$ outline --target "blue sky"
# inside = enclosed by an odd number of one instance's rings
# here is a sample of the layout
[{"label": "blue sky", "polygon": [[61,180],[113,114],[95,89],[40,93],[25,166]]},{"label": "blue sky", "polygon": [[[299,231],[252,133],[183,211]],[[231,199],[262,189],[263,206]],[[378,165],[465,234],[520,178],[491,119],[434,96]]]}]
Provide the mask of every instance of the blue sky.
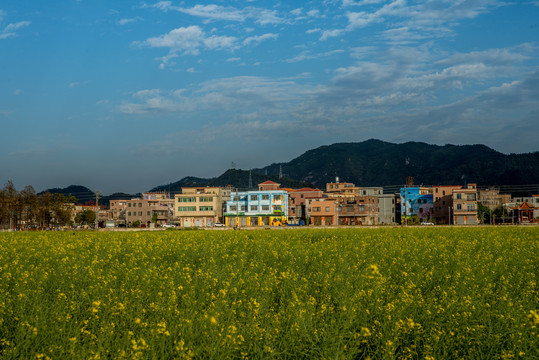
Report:
[{"label": "blue sky", "polygon": [[239,168],[247,169],[290,160],[315,147],[340,142],[357,142],[373,138],[392,142],[421,141],[434,144],[483,144],[505,153],[539,151],[539,0],[429,0],[225,1],[167,1],[153,2],[80,0],[47,2],[4,0],[0,5],[0,183],[13,180],[18,189],[32,184],[38,191],[77,183],[108,194],[118,191],[138,192],[188,176],[211,177],[221,174],[235,162]]}]

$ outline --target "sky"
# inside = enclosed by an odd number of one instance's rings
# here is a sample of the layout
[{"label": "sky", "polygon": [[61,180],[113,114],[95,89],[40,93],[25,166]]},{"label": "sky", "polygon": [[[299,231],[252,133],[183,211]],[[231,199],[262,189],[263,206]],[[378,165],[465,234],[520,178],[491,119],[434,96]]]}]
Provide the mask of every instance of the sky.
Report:
[{"label": "sky", "polygon": [[79,184],[104,194],[140,192],[190,176],[216,177],[235,164],[237,168],[248,169],[291,160],[310,149],[339,142],[358,142],[373,138],[396,143],[420,141],[432,144],[484,144],[502,153],[522,153],[539,151],[539,0],[360,0],[292,1],[237,0],[191,1],[147,1],[62,0],[50,2],[31,0],[3,0],[0,4],[0,184],[12,180],[18,190],[29,184],[37,190]]}]

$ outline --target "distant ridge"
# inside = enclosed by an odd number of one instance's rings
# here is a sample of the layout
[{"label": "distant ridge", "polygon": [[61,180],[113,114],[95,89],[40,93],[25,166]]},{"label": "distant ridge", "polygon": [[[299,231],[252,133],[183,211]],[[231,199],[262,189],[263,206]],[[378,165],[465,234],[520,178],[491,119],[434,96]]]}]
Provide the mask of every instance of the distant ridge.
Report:
[{"label": "distant ridge", "polygon": [[[230,185],[241,190],[247,190],[249,185],[249,170],[228,169],[226,172],[219,176],[211,179],[207,179],[191,177],[186,177],[176,182],[166,185],[157,186],[149,191],[162,191],[176,193],[180,192],[182,187],[209,186],[225,186]],[[313,187],[312,183],[295,180],[285,176],[280,179],[278,174],[266,175],[253,172],[251,174],[253,189],[258,189],[258,184],[268,180],[274,181],[280,184],[282,188],[290,188]]]},{"label": "distant ridge", "polygon": [[452,184],[458,185],[472,182],[482,186],[539,184],[539,152],[505,155],[484,145],[431,145],[420,142],[409,142],[397,144],[372,139],[358,143],[340,143],[320,147],[306,152],[302,155],[286,163],[277,163],[255,170],[259,173],[277,173],[281,167],[283,172],[292,178],[312,183],[320,188],[328,182],[335,181],[335,177],[339,177],[341,182],[352,182],[359,186],[387,186],[404,184],[408,176],[414,177],[415,183],[429,185]]},{"label": "distant ridge", "polygon": [[[414,177],[415,185],[463,185],[467,183],[477,183],[479,187],[496,186],[505,187],[507,193],[519,196],[526,196],[539,193],[539,151],[531,153],[506,155],[483,145],[432,145],[420,142],[409,142],[398,144],[371,139],[357,143],[339,143],[323,146],[307,151],[300,156],[288,162],[276,163],[251,171],[252,184],[256,188],[260,182],[271,180],[279,183],[286,188],[317,187],[324,190],[326,182],[333,182],[337,176],[341,182],[351,182],[359,186],[380,186],[390,189],[396,189],[405,183],[408,176]],[[231,185],[235,188],[247,189],[249,182],[249,170],[230,169],[221,175],[210,179],[189,176],[170,184],[157,186],[150,190],[179,193],[182,187],[203,186],[222,186]],[[95,199],[95,193],[86,187],[79,185],[72,185],[63,189],[48,189],[52,193],[56,192],[74,195],[81,203]],[[102,198],[107,204],[109,199],[128,199],[139,195],[116,193]],[[284,177],[278,177],[281,170]]]},{"label": "distant ridge", "polygon": [[[398,144],[372,139],[358,143],[337,143],[310,150],[289,162],[275,163],[265,167],[252,170],[253,184],[266,180],[271,180],[282,183],[277,174],[282,171],[286,178],[294,182],[283,184],[282,187],[298,187],[291,184],[302,183],[308,186],[324,189],[326,183],[335,181],[338,176],[341,182],[351,182],[359,186],[379,186],[396,189],[406,182],[408,176],[414,177],[415,185],[463,185],[467,183],[476,183],[480,186],[504,186],[513,185],[509,192],[521,195],[526,194],[539,193],[539,152],[506,155],[483,145],[432,145],[421,142],[409,142]],[[151,190],[161,190],[178,191],[183,186],[223,186],[229,184],[243,188],[247,186],[248,170],[230,170],[217,178],[207,179],[187,177],[169,185],[159,186]],[[517,186],[532,184],[538,185],[521,189]]]}]

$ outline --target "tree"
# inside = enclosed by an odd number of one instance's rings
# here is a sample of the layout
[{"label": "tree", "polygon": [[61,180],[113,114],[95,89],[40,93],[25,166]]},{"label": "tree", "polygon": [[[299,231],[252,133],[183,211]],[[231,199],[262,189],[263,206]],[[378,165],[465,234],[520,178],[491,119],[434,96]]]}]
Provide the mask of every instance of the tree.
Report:
[{"label": "tree", "polygon": [[94,211],[90,210],[84,210],[76,215],[75,220],[75,222],[82,225],[86,225],[95,223],[96,215]]},{"label": "tree", "polygon": [[34,189],[32,186],[26,186],[18,195],[19,202],[19,206],[21,210],[21,218],[26,228],[30,228],[34,226],[36,222],[37,216],[37,212],[38,198]]},{"label": "tree", "polygon": [[1,201],[0,215],[0,219],[3,228],[10,227],[15,227],[17,222],[15,218],[16,214],[17,206],[17,199],[18,193],[12,181],[10,179],[1,191],[0,201]]},{"label": "tree", "polygon": [[491,222],[491,216],[492,210],[491,212],[490,208],[484,205],[480,202],[478,202],[477,205],[477,210],[478,218],[481,219],[482,223],[485,224],[490,224]]}]

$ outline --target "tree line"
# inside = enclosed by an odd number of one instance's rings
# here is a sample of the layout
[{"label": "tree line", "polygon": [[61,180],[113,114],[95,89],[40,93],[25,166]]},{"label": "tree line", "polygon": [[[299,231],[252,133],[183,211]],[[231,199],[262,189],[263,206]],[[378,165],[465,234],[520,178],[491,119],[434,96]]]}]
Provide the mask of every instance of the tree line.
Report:
[{"label": "tree line", "polygon": [[22,191],[17,191],[12,181],[8,181],[0,191],[0,229],[18,229],[22,228],[27,229],[39,229],[68,225],[72,224],[72,212],[71,207],[67,205],[78,201],[74,196],[47,192],[37,195],[33,186],[26,186]]}]

